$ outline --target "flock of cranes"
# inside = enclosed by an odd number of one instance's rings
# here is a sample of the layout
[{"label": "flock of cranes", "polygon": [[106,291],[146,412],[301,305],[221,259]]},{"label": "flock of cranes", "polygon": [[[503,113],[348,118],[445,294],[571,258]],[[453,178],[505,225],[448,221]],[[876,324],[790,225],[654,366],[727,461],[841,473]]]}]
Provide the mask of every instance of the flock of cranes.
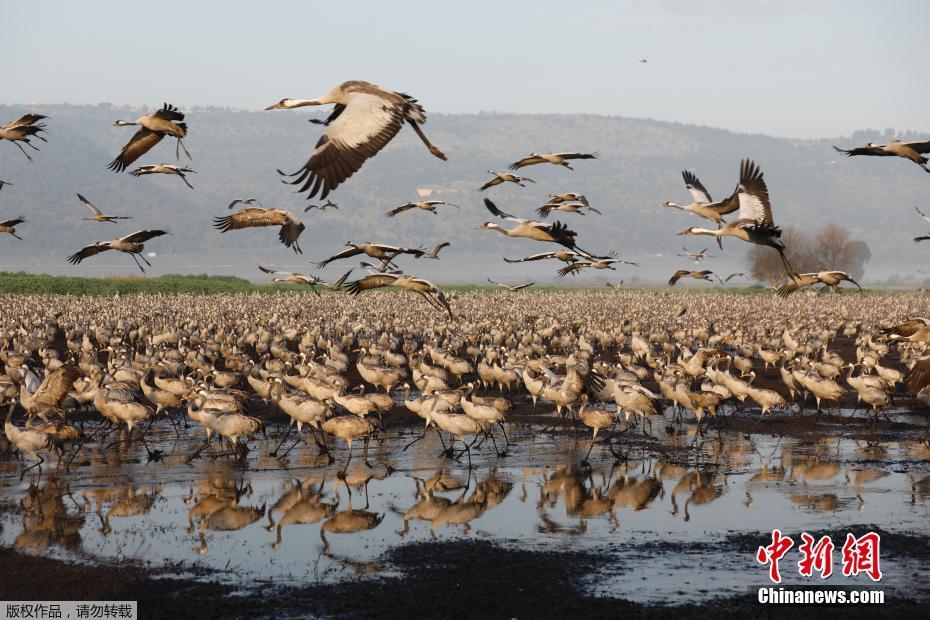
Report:
[{"label": "flock of cranes", "polygon": [[[582,297],[573,309],[548,296],[545,301],[575,319],[528,320],[543,309],[527,306],[523,296],[507,296],[513,305],[490,310],[467,296],[448,294],[431,282],[404,272],[397,260],[437,259],[448,241],[427,249],[386,243],[348,241],[344,249],[314,264],[318,267],[365,256],[368,275],[350,282],[351,269],[334,281],[258,266],[275,281],[345,291],[344,308],[360,313],[356,295],[390,286],[420,296],[435,314],[405,306],[384,311],[384,298],[370,302],[383,312],[365,314],[366,322],[334,320],[308,328],[306,308],[263,306],[219,309],[201,305],[174,309],[176,319],[166,322],[137,299],[94,319],[51,301],[41,308],[11,308],[7,317],[49,327],[39,336],[0,323],[0,355],[6,378],[0,387],[4,403],[10,402],[5,434],[16,447],[37,457],[80,441],[80,429],[48,419],[90,403],[111,427],[125,428],[131,441],[134,429],[181,411],[206,431],[205,450],[214,435],[224,438],[235,455],[243,454],[242,442],[264,429],[264,422],[247,406],[254,398],[277,407],[300,425],[307,424],[325,448],[324,434],[344,440],[351,452],[353,440],[366,440],[382,430],[380,418],[395,408],[391,392],[403,391],[405,406],[453,441],[461,441],[470,461],[472,445],[481,437],[498,446],[492,432],[520,397],[550,402],[558,415],[568,415],[593,431],[592,447],[600,431],[641,418],[644,434],[665,401],[694,414],[699,429],[728,403],[754,401],[765,415],[801,395],[813,397],[819,414],[822,401],[838,400],[845,391],[835,380],[847,369],[847,382],[876,413],[885,408],[900,383],[915,397],[930,403],[930,319],[910,318],[875,334],[873,326],[828,316],[826,329],[811,321],[800,327],[801,343],[781,323],[744,321],[759,311],[732,301],[741,319],[723,314],[713,333],[704,325],[686,323],[684,308],[668,316],[656,309],[626,308],[630,317],[618,319],[608,296]],[[447,159],[422,130],[427,115],[414,97],[352,80],[315,99],[283,99],[268,110],[333,104],[323,133],[307,162],[284,181],[325,202],[304,209],[339,208],[327,197],[409,125],[434,157]],[[818,283],[835,288],[844,280],[860,286],[844,271],[799,274],[788,260],[761,167],[746,158],[740,163],[736,188],[725,200],[715,202],[694,173],[683,173],[691,204],[664,203],[717,224],[717,228],[688,227],[680,235],[713,236],[722,251],[725,237],[777,251],[788,279],[777,293],[782,297]],[[482,202],[492,217],[477,228],[557,247],[522,258],[503,258],[508,263],[556,260],[560,277],[632,262],[579,247],[578,234],[563,222],[517,217],[486,197]],[[184,114],[167,102],[156,112],[113,125],[140,127],[108,167],[122,173],[166,137],[176,139],[176,160],[189,133]],[[298,254],[305,225],[292,211],[264,207],[256,198],[234,198],[213,226],[222,233],[254,227],[277,227],[280,242]],[[91,243],[67,258],[72,265],[111,249],[128,254],[143,272],[144,243],[170,233],[162,229],[145,229],[114,239]],[[28,114],[0,128],[0,138],[14,143],[26,156],[33,137],[44,141],[44,115]],[[550,194],[535,214],[545,220],[556,211],[566,215],[602,215],[581,192]],[[897,142],[849,150],[848,155],[896,155],[925,166],[929,143]],[[598,159],[598,153],[558,152],[529,155],[509,165],[511,171],[545,163],[573,170],[571,162]],[[407,211],[438,214],[440,207],[462,208],[441,199],[405,203],[387,212],[388,219]],[[771,365],[778,365],[790,397],[752,382]],[[160,164],[132,169],[131,175],[172,174],[193,189],[186,177],[191,168]],[[857,344],[855,363],[827,349],[840,331]],[[725,281],[710,270],[678,270],[668,282],[671,287],[684,278]],[[478,189],[534,181],[511,172],[491,172],[495,177]],[[131,215],[107,215],[78,193],[95,222],[117,224]],[[0,231],[15,236],[22,217],[0,222]],[[29,422],[24,429],[11,422],[15,407],[24,409]],[[881,363],[893,344],[899,348],[897,368]],[[360,381],[347,377],[352,346]],[[487,280],[513,294],[535,284],[507,285]],[[315,309],[329,308],[327,296],[317,296]],[[477,394],[496,383],[499,397]],[[684,250],[694,264],[709,256]],[[785,322],[794,316],[774,311]],[[597,404],[614,401],[612,410]]]},{"label": "flock of cranes", "polygon": [[[38,303],[25,298],[8,298],[0,326],[0,406],[8,407],[4,433],[12,445],[33,458],[36,469],[51,452],[65,468],[86,445],[119,450],[139,440],[152,460],[161,460],[171,448],[149,445],[152,424],[182,422],[204,435],[204,444],[184,458],[244,456],[278,415],[297,427],[295,446],[309,435],[329,463],[328,437],[344,440],[347,448],[342,475],[352,457],[352,442],[364,441],[366,463],[370,436],[397,431],[404,410],[440,434],[447,456],[465,457],[481,440],[503,458],[516,437],[503,423],[523,422],[516,436],[532,436],[534,424],[573,433],[591,431],[586,461],[599,438],[613,453],[616,434],[635,433],[648,443],[662,443],[654,424],[671,428],[692,418],[695,443],[708,425],[720,425],[746,412],[759,415],[816,409],[815,425],[825,405],[871,408],[872,430],[882,414],[895,414],[891,399],[910,397],[930,406],[930,318],[904,318],[927,310],[926,300],[917,295],[784,300],[765,306],[749,296],[689,295],[686,308],[663,303],[658,292],[629,292],[616,296],[583,291],[500,296],[500,303],[487,304],[487,293],[456,293],[459,320],[450,322],[448,296],[425,281],[409,276],[377,273],[347,284],[351,296],[206,296],[103,298],[49,297]],[[361,302],[353,296],[360,291],[394,285],[419,295],[443,315],[384,298]],[[287,428],[269,442],[270,455],[283,458],[282,448],[292,429]],[[13,422],[17,408],[27,417],[25,427]],[[219,437],[229,448],[219,452],[210,445]],[[691,316],[715,313],[712,325]],[[103,441],[114,432],[119,440],[107,447]],[[844,416],[830,423],[851,424]]]},{"label": "flock of cranes", "polygon": [[[283,99],[266,110],[284,110],[310,106],[333,105],[332,112],[325,120],[312,121],[326,127],[307,162],[292,175],[278,171],[310,198],[318,196],[326,202],[308,204],[303,210],[339,208],[326,198],[390,142],[407,123],[434,156],[445,161],[445,154],[432,144],[422,129],[427,115],[416,99],[405,93],[387,90],[364,81],[349,81],[314,99]],[[665,201],[663,206],[691,213],[716,224],[716,228],[689,226],[680,235],[713,236],[722,251],[724,238],[730,237],[777,251],[788,279],[781,289],[782,294],[821,282],[835,288],[837,279],[853,281],[847,274],[833,270],[801,274],[792,267],[773,214],[769,191],[761,169],[753,160],[742,160],[735,189],[723,200],[715,201],[695,173],[687,170],[681,174],[692,201],[685,205]],[[575,275],[587,269],[615,269],[615,264],[636,264],[618,259],[613,251],[603,255],[581,249],[576,242],[577,234],[563,221],[546,222],[516,217],[500,209],[487,197],[484,204],[491,214],[514,225],[508,229],[490,220],[478,227],[510,236],[563,245],[564,251],[537,254],[523,259],[503,259],[510,263],[556,258],[567,264],[557,271],[558,276]],[[112,125],[139,127],[108,167],[115,172],[123,172],[167,137],[176,139],[176,159],[182,150],[191,159],[184,142],[189,130],[183,112],[166,102],[162,107],[133,121],[116,120]],[[236,198],[229,205],[230,210],[239,205],[245,207],[228,215],[214,218],[214,227],[222,233],[254,227],[279,227],[279,242],[300,255],[299,238],[307,226],[291,211],[264,207],[256,198]],[[548,164],[573,170],[572,162],[597,159],[598,153],[570,152],[531,153],[509,165],[509,172],[488,171],[494,177],[479,188],[482,192],[505,182],[523,186],[533,180],[513,172],[530,166]],[[367,242],[361,244],[347,243],[348,250],[316,264],[319,268],[337,259],[358,254],[354,249],[363,248],[362,252],[381,261],[380,265],[365,264],[371,275],[404,273],[393,261],[400,253],[435,259],[447,242],[440,243],[433,252]],[[129,253],[143,272],[144,268],[138,260],[146,241],[167,231],[144,229],[114,240],[93,242],[67,258],[73,264],[110,248]],[[37,150],[30,138],[45,141],[45,115],[27,114],[0,127],[0,138],[12,142],[32,161],[23,144]],[[896,140],[884,145],[873,144],[846,150],[833,147],[849,155],[894,156],[909,159],[927,170],[925,153],[930,152],[930,142],[904,142]],[[555,211],[567,215],[603,214],[579,192],[548,193],[546,202],[535,212],[544,221]],[[154,174],[174,175],[193,190],[187,176],[195,170],[167,163],[138,166],[129,173],[137,177]],[[445,200],[410,201],[386,212],[388,219],[413,209],[438,215],[440,207],[462,208]],[[112,223],[132,217],[105,215],[85,197],[77,195],[94,215],[84,220]],[[738,274],[731,274],[725,280],[707,270],[698,272],[678,270],[668,282],[672,286],[684,275],[707,280],[711,274],[722,284]],[[0,222],[0,231],[16,236],[16,226],[26,221],[23,216]],[[694,264],[710,257],[705,250],[684,253]],[[381,278],[398,283],[389,285],[404,288],[410,283],[404,278]],[[312,286],[315,279],[303,276],[301,281]],[[371,280],[367,286],[352,287],[356,292],[370,288]],[[914,238],[918,242],[930,238],[930,234]],[[735,213],[735,220],[728,222],[724,218]],[[9,183],[0,180],[0,188]],[[429,282],[429,291],[437,288]]]}]

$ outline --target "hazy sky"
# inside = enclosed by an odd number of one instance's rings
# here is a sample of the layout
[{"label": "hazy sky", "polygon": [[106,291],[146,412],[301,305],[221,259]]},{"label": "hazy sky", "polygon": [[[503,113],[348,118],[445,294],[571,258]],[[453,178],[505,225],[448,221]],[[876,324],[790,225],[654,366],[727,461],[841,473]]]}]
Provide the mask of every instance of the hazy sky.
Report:
[{"label": "hazy sky", "polygon": [[930,83],[926,69],[930,1],[885,0],[880,2],[812,0],[678,0],[470,2],[349,0],[318,2],[233,1],[216,2],[47,0],[41,3],[7,2],[0,4],[0,21],[6,25],[0,46],[7,64],[0,101],[7,103],[125,103],[152,106],[167,100],[183,107],[212,104],[259,109],[284,97],[316,97],[345,79],[362,79],[414,94],[433,112],[582,112],[651,118],[793,137],[823,137],[847,134],[859,128],[930,130]]}]

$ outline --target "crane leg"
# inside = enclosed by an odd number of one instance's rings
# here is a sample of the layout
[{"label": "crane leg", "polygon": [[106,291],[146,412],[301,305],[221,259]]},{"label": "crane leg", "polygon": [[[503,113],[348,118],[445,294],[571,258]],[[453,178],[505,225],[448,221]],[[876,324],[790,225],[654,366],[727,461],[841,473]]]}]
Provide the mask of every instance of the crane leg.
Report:
[{"label": "crane leg", "polygon": [[30,162],[33,162],[32,158],[29,155],[22,147],[19,143],[20,142],[12,142],[18,147]]},{"label": "crane leg", "polygon": [[269,453],[269,456],[275,457],[278,451],[281,447],[289,435],[291,429],[293,425],[293,419],[291,419],[291,424],[290,422],[288,426],[286,432],[284,436],[276,447],[273,451]]},{"label": "crane leg", "polygon": [[412,127],[419,137],[427,147],[431,154],[440,159],[446,162],[447,158],[445,154],[431,143],[419,125],[419,124],[411,120],[410,123]]},{"label": "crane leg", "polygon": [[343,468],[337,475],[338,479],[345,480],[348,466],[352,458],[352,442],[350,439],[347,443],[349,452],[348,457]]},{"label": "crane leg", "polygon": [[145,270],[139,262],[135,254],[130,254],[130,255],[143,273],[145,272]]},{"label": "crane leg", "polygon": [[40,477],[41,475],[41,466],[45,460],[42,456],[37,454],[37,461],[32,465],[28,467],[23,469],[21,473],[20,480],[24,478],[26,472],[34,468],[38,468]]}]

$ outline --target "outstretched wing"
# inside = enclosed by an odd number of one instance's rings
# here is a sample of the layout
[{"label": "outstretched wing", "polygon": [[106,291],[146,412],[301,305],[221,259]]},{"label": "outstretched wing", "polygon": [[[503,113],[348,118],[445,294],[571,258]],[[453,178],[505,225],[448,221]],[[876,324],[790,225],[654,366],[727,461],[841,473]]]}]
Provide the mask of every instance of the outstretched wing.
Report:
[{"label": "outstretched wing", "polygon": [[151,115],[164,120],[173,121],[181,121],[185,118],[184,114],[178,111],[177,107],[167,103],[164,103],[162,108]]},{"label": "outstretched wing", "polygon": [[777,291],[777,295],[780,297],[785,298],[794,292],[802,288],[815,284],[818,280],[816,274],[807,273],[809,274],[800,274],[800,277],[796,278],[789,278],[788,282],[782,286]]},{"label": "outstretched wing", "polygon": [[259,227],[281,225],[286,224],[286,218],[284,212],[272,209],[267,209],[254,207],[250,207],[238,211],[228,216],[214,218],[214,227],[223,232],[252,227]]},{"label": "outstretched wing", "polygon": [[133,243],[143,243],[148,240],[162,235],[171,234],[166,231],[155,229],[144,229],[121,238],[122,241]]},{"label": "outstretched wing", "polygon": [[18,225],[27,221],[24,216],[20,216],[11,220],[0,221],[0,226],[13,227]]},{"label": "outstretched wing", "polygon": [[677,270],[672,276],[669,280],[668,283],[669,286],[674,286],[681,278],[690,274],[689,270]]},{"label": "outstretched wing", "polygon": [[753,161],[747,159],[741,162],[740,179],[740,185],[738,191],[739,211],[738,220],[751,220],[758,226],[769,228],[774,226],[768,192],[761,170]]},{"label": "outstretched wing", "polygon": [[319,194],[322,199],[360,169],[366,160],[379,152],[399,131],[404,121],[405,106],[402,101],[386,99],[374,93],[353,92],[348,95],[348,103],[345,109],[327,129],[316,145],[314,152],[303,167],[291,176],[297,177],[288,183],[295,185],[302,184],[298,192],[308,192],[308,199]]},{"label": "outstretched wing", "polygon": [[531,155],[513,163],[509,167],[509,169],[514,170],[531,165],[542,163],[546,160],[538,155]]},{"label": "outstretched wing", "polygon": [[80,194],[78,192],[77,196],[81,202],[87,206],[93,214],[98,215],[103,215],[92,203]]},{"label": "outstretched wing", "polygon": [[930,356],[925,356],[917,361],[910,371],[906,379],[906,385],[910,394],[915,396],[922,390],[930,385]]},{"label": "outstretched wing", "polygon": [[289,216],[281,227],[279,234],[279,239],[286,247],[291,248],[297,253],[302,254],[302,250],[297,242],[299,237],[305,228],[304,224],[295,218]]},{"label": "outstretched wing", "polygon": [[913,149],[919,153],[925,154],[926,153],[930,153],[930,141],[922,141],[918,142],[906,142],[902,144]]},{"label": "outstretched wing", "polygon": [[362,291],[377,288],[392,286],[400,276],[389,274],[372,274],[361,279],[350,282],[344,286],[347,293],[351,295],[359,295]]},{"label": "outstretched wing", "polygon": [[502,259],[506,262],[511,263],[528,262],[548,259],[553,257],[555,254],[555,252],[545,252],[518,259],[509,259],[505,257]]},{"label": "outstretched wing", "polygon": [[30,126],[48,117],[44,115],[36,114],[26,114],[2,126],[2,128],[7,130],[18,127]]},{"label": "outstretched wing", "polygon": [[527,222],[528,220],[518,218],[502,211],[489,199],[485,197],[484,202],[486,207],[493,215],[511,221],[519,223]]},{"label": "outstretched wing", "polygon": [[109,242],[96,242],[96,243],[86,246],[77,252],[71,255],[67,259],[67,261],[72,264],[78,264],[84,259],[89,257],[111,249]]},{"label": "outstretched wing", "polygon": [[342,251],[322,261],[316,263],[316,267],[319,269],[324,267],[334,261],[358,255],[363,253],[363,250],[355,247],[348,247]]},{"label": "outstretched wing", "polygon": [[564,159],[570,160],[579,159],[597,159],[599,155],[597,152],[593,153],[580,153],[573,152],[569,153],[557,153]]},{"label": "outstretched wing", "polygon": [[156,145],[163,137],[162,133],[153,132],[142,126],[133,136],[129,142],[125,145],[117,157],[108,165],[108,169],[118,173],[121,172]]},{"label": "outstretched wing", "polygon": [[850,149],[844,149],[834,146],[834,149],[839,152],[844,153],[848,156],[856,156],[860,155],[871,156],[894,156],[894,154],[886,151],[878,146],[867,146]]},{"label": "outstretched wing", "polygon": [[54,370],[47,372],[41,384],[33,395],[35,402],[46,407],[56,407],[72,388],[74,383],[81,375],[79,368],[72,364],[65,364]]},{"label": "outstretched wing", "polygon": [[686,170],[681,173],[687,189],[691,194],[694,201],[698,203],[709,203],[713,201],[709,193],[695,174],[690,171]]},{"label": "outstretched wing", "polygon": [[386,212],[386,217],[391,218],[400,213],[409,210],[416,208],[416,205],[413,203],[407,203],[407,204],[400,206]]}]

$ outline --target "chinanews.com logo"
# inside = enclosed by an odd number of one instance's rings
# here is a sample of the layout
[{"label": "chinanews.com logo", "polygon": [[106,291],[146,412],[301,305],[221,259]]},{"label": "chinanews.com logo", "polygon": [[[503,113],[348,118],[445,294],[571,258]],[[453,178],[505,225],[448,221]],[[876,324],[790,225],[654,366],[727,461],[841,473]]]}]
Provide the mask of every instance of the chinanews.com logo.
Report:
[{"label": "chinanews.com logo", "polygon": [[[844,589],[792,589],[765,587],[758,589],[759,603],[804,604],[871,604],[884,602],[883,590],[868,589],[848,591]],[[872,531],[858,537],[852,533],[848,533],[840,551],[841,572],[844,577],[866,576],[874,583],[882,580],[880,560],[880,535]],[[830,536],[823,536],[818,539],[804,531],[800,536],[801,543],[797,547],[800,557],[796,564],[799,575],[811,579],[816,573],[822,581],[834,574],[834,555],[836,545]],[[772,531],[770,544],[758,547],[755,558],[760,565],[767,566],[769,579],[774,584],[782,584],[782,569],[781,562],[795,546],[795,540],[776,529]]]}]

